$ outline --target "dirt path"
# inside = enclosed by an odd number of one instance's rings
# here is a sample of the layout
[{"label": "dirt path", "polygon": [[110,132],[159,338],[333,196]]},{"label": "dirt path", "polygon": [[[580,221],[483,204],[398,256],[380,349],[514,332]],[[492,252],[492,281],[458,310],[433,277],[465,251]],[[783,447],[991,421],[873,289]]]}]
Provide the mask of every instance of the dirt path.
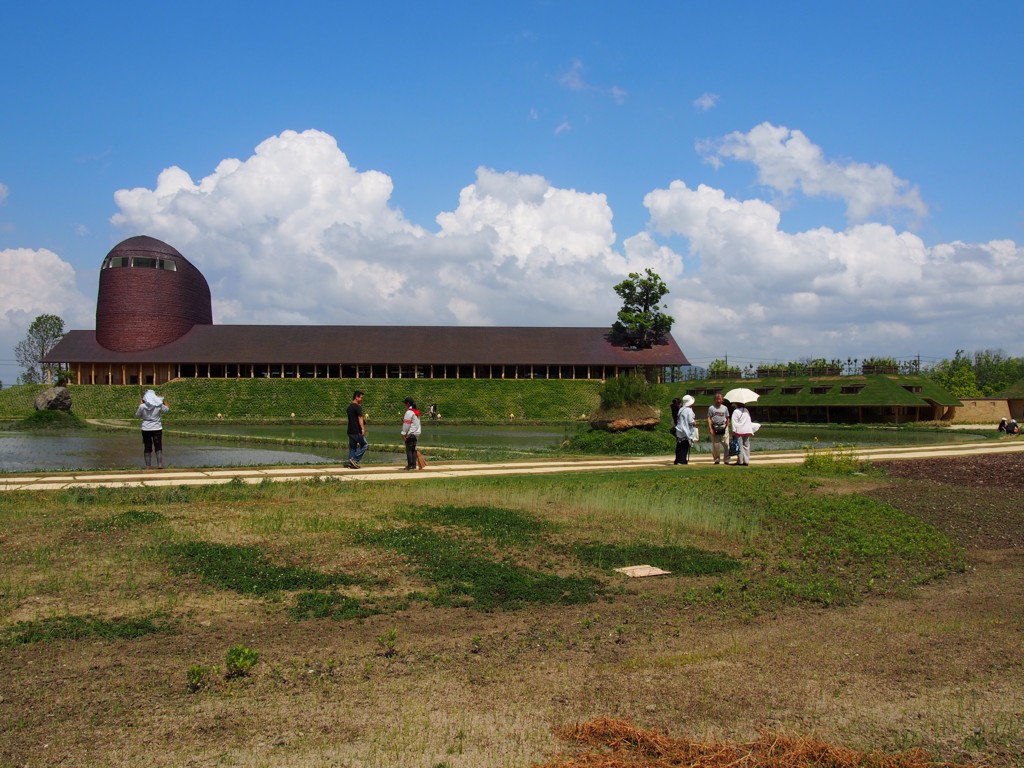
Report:
[{"label": "dirt path", "polygon": [[[425,470],[410,472],[391,466],[366,466],[358,470],[332,465],[312,465],[293,467],[249,467],[154,471],[148,470],[113,472],[59,472],[3,475],[0,479],[0,490],[57,490],[74,487],[148,487],[221,484],[237,478],[246,483],[269,481],[289,481],[329,478],[346,481],[384,481],[493,475],[506,475],[629,470],[671,465],[670,457],[648,457],[545,459],[491,463],[447,462],[431,463]],[[1024,441],[1013,441],[910,447],[875,447],[853,450],[854,455],[873,462],[948,457],[982,457],[1010,453],[1024,453]],[[801,464],[806,457],[804,451],[755,452],[751,458],[754,465]],[[709,454],[697,454],[690,459],[693,466],[711,465],[712,461]],[[742,471],[735,467],[722,467],[722,471]]]}]

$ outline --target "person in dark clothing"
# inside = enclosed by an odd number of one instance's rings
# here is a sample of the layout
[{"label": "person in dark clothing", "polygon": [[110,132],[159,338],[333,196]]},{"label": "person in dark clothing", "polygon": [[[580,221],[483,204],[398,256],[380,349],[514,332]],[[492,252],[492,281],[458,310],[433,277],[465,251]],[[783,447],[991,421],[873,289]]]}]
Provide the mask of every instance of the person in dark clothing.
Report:
[{"label": "person in dark clothing", "polygon": [[360,462],[368,447],[365,428],[365,421],[361,404],[363,399],[364,392],[356,390],[351,402],[347,409],[348,422],[347,433],[349,444],[349,459],[346,465],[351,468],[360,469]]}]

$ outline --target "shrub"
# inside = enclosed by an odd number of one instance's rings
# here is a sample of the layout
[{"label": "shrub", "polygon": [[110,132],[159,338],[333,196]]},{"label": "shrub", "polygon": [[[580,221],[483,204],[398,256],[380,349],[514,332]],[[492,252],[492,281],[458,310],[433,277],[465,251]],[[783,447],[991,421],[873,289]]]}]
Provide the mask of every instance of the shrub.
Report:
[{"label": "shrub", "polygon": [[621,375],[608,380],[600,394],[601,408],[608,409],[620,408],[626,405],[654,405],[656,397],[654,388],[643,376],[635,374]]},{"label": "shrub", "polygon": [[[622,456],[642,456],[663,454],[672,455],[676,441],[666,430],[654,430],[632,429],[621,432],[611,432],[591,429],[584,430],[562,445],[561,449],[567,453],[581,453],[591,455]],[[693,446],[699,452],[700,446]]]},{"label": "shrub", "polygon": [[840,445],[828,448],[820,448],[815,444],[806,449],[804,468],[817,472],[836,474],[848,474],[861,470],[865,464],[856,456],[853,446],[844,446]]},{"label": "shrub", "polygon": [[214,670],[203,665],[193,664],[188,667],[186,672],[187,684],[187,688],[189,692],[197,692],[206,686],[210,675]]},{"label": "shrub", "polygon": [[84,421],[73,413],[56,410],[40,410],[33,413],[13,426],[14,429],[27,430],[52,430],[83,429],[87,426]]},{"label": "shrub", "polygon": [[242,645],[237,645],[230,648],[226,654],[226,678],[240,677],[248,675],[259,659],[259,652]]}]

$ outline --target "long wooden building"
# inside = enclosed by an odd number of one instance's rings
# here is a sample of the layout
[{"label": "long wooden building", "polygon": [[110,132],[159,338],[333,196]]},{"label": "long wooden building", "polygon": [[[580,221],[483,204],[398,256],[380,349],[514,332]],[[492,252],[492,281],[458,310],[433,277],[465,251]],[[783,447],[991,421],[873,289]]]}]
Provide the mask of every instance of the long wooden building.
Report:
[{"label": "long wooden building", "polygon": [[127,384],[158,385],[177,378],[346,378],[605,379],[638,367],[655,371],[658,376],[689,363],[672,336],[651,348],[640,349],[614,343],[607,328],[545,327],[320,326],[213,325],[209,287],[203,275],[170,245],[143,235],[121,242],[105,258],[100,272],[96,330],[70,330],[44,361],[66,365],[73,384]]}]

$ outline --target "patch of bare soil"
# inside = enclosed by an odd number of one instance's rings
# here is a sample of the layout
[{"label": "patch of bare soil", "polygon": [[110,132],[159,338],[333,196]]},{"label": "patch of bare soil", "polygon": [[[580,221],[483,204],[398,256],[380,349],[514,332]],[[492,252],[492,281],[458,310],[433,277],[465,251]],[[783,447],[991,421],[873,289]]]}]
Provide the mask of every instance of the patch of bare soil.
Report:
[{"label": "patch of bare soil", "polygon": [[1021,492],[1024,488],[1024,453],[1015,453],[877,462],[875,466],[884,470],[890,478],[897,478],[902,481],[884,486],[868,493],[931,523],[969,549],[1024,549],[1024,506],[1021,502]]},{"label": "patch of bare soil", "polygon": [[879,462],[875,465],[884,468],[889,476],[936,482],[962,487],[1024,490],[1024,453],[977,455],[931,459],[915,459]]}]

